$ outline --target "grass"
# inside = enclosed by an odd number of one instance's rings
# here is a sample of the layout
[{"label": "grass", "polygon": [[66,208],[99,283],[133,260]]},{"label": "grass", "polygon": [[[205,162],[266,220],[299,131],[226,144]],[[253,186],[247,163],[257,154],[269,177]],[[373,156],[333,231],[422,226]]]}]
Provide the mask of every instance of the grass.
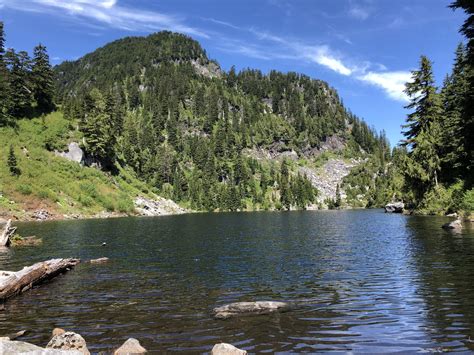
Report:
[{"label": "grass", "polygon": [[[102,211],[129,213],[134,209],[133,198],[138,195],[149,196],[153,193],[149,186],[137,179],[132,171],[118,166],[119,174],[114,176],[94,168],[85,167],[55,155],[53,150],[64,150],[70,141],[80,141],[80,134],[73,130],[73,126],[70,121],[64,119],[62,113],[56,112],[41,118],[19,120],[16,127],[0,127],[0,139],[2,143],[0,147],[0,215],[14,215],[22,219],[27,212],[42,208],[57,214],[80,214],[88,216],[96,214]],[[12,176],[7,165],[9,146],[13,146],[21,174],[20,176]]]}]

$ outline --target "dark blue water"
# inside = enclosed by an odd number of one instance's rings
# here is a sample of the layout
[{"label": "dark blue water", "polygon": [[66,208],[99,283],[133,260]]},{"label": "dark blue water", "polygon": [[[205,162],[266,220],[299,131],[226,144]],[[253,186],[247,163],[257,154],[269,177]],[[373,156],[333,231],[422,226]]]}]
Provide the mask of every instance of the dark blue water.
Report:
[{"label": "dark blue water", "polygon": [[[175,351],[206,352],[217,342],[228,342],[252,352],[325,352],[330,351],[366,353],[395,352],[474,351],[474,300],[474,231],[469,229],[458,235],[444,231],[439,226],[448,220],[440,217],[412,217],[385,214],[380,211],[352,211],[201,214],[151,218],[127,218],[103,220],[68,221],[19,224],[21,235],[37,235],[43,237],[43,246],[15,248],[9,253],[0,254],[0,269],[11,270],[53,257],[110,258],[110,263],[101,265],[85,264],[45,285],[9,301],[0,316],[0,335],[23,329],[31,330],[25,340],[40,345],[46,345],[55,326],[78,332],[85,338],[91,351],[109,351],[130,337],[136,337],[151,352]],[[305,306],[285,313],[217,321],[210,316],[212,308],[231,302],[253,300],[305,301]]]}]

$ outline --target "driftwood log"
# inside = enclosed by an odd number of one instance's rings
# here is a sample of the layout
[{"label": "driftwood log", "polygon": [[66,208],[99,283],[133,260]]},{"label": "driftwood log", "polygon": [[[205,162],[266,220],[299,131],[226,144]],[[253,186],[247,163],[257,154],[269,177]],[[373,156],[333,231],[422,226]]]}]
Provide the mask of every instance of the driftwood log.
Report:
[{"label": "driftwood log", "polygon": [[26,291],[37,285],[71,269],[81,261],[78,259],[70,259],[53,259],[46,261],[37,263],[31,266],[26,267],[17,272],[0,271],[0,304],[9,298]]},{"label": "driftwood log", "polygon": [[12,227],[11,223],[11,219],[6,222],[6,223],[2,229],[0,229],[0,247],[7,247],[9,246],[11,242],[10,238],[13,236],[16,231],[16,227]]}]

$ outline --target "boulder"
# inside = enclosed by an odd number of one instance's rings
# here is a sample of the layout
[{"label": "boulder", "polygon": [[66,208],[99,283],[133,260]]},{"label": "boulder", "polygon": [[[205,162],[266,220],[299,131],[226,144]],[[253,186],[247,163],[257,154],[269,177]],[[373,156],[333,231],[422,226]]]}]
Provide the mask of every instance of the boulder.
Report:
[{"label": "boulder", "polygon": [[84,353],[72,350],[46,349],[42,348],[38,346],[28,343],[20,341],[13,341],[1,338],[0,339],[0,354],[13,354],[50,355],[80,355]]},{"label": "boulder", "polygon": [[211,355],[243,355],[247,354],[247,351],[239,349],[234,346],[230,344],[224,343],[219,343],[221,344],[217,344],[212,348]]},{"label": "boulder", "polygon": [[65,330],[61,328],[56,328],[54,329],[53,329],[52,333],[52,337],[53,337],[64,334],[65,332]]},{"label": "boulder", "polygon": [[388,203],[385,207],[385,213],[403,213],[404,207],[404,203],[402,202],[395,202],[391,203]]},{"label": "boulder", "polygon": [[42,221],[50,219],[52,216],[47,210],[41,209],[34,212],[32,217],[37,220]]},{"label": "boulder", "polygon": [[275,312],[281,312],[289,309],[290,305],[284,302],[270,301],[259,301],[255,302],[239,302],[233,303],[219,307],[213,309],[213,314],[216,319],[226,319],[234,316],[245,315],[256,315],[267,314]]},{"label": "boulder", "polygon": [[461,231],[463,227],[462,225],[462,221],[459,219],[456,220],[448,223],[447,223],[442,226],[443,229],[457,231]]},{"label": "boulder", "polygon": [[138,354],[144,354],[148,351],[147,350],[141,346],[138,340],[133,338],[129,338],[121,347],[114,352],[114,355],[119,355]]},{"label": "boulder", "polygon": [[90,353],[87,347],[86,342],[82,336],[76,333],[72,332],[66,332],[54,336],[47,345],[46,348],[61,350],[74,350],[79,352],[84,355],[89,355]]},{"label": "boulder", "polygon": [[56,151],[55,152],[56,155],[77,163],[83,163],[85,154],[84,155],[84,151],[80,148],[79,143],[75,142],[71,142],[68,146],[68,150],[64,152],[60,152]]}]

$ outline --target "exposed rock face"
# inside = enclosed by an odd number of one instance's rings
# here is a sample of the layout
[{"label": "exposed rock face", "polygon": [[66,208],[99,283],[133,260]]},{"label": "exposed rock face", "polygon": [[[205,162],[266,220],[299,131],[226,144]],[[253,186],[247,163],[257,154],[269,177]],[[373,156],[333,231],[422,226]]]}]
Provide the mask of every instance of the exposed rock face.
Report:
[{"label": "exposed rock face", "polygon": [[71,142],[68,146],[68,150],[64,152],[61,152],[55,151],[55,155],[62,157],[71,161],[73,161],[82,164],[84,160],[85,155],[83,150],[80,148],[79,143],[75,142]]},{"label": "exposed rock face", "polygon": [[442,228],[448,230],[452,230],[456,232],[460,232],[461,231],[463,227],[462,222],[460,219],[457,219],[457,220],[447,223],[442,226]]},{"label": "exposed rock face", "polygon": [[239,349],[234,346],[230,344],[225,343],[215,344],[211,352],[211,355],[243,355],[247,354],[247,351]]},{"label": "exposed rock face", "polygon": [[[343,178],[348,175],[353,167],[357,166],[360,162],[353,159],[348,162],[341,159],[331,159],[318,169],[307,167],[300,167],[299,172],[307,177],[315,188],[317,188],[319,192],[317,199],[318,203],[323,204],[326,199],[336,200],[336,193],[337,185],[341,186]],[[345,199],[346,196],[342,188],[340,190],[341,198]]]},{"label": "exposed rock face", "polygon": [[214,62],[210,62],[204,65],[198,60],[193,60],[192,59],[191,64],[194,68],[197,74],[199,74],[209,78],[218,78],[222,77],[222,71],[219,66],[215,63]]},{"label": "exposed rock face", "polygon": [[284,311],[289,309],[290,305],[284,302],[270,301],[259,301],[255,302],[238,302],[215,308],[213,311],[214,317],[217,319],[225,319],[236,316],[243,315],[256,315],[265,314]]},{"label": "exposed rock face", "polygon": [[404,203],[402,202],[393,202],[395,203],[390,203],[385,206],[385,208],[384,208],[386,213],[403,213],[404,209]]},{"label": "exposed rock face", "polygon": [[155,199],[150,199],[142,197],[137,197],[134,202],[136,210],[140,215],[147,216],[155,216],[164,215],[179,214],[188,212],[187,210],[181,207],[173,201],[159,197]]},{"label": "exposed rock face", "polygon": [[79,355],[84,354],[79,351],[69,350],[49,349],[45,349],[29,343],[18,341],[12,341],[2,338],[0,341],[0,354],[19,354],[42,355]]},{"label": "exposed rock face", "polygon": [[84,355],[89,355],[90,353],[87,348],[87,344],[82,336],[76,333],[72,332],[64,332],[66,333],[56,335],[51,339],[46,348],[61,350],[74,350]]},{"label": "exposed rock face", "polygon": [[119,355],[140,354],[144,354],[148,351],[145,348],[140,345],[139,341],[133,338],[129,338],[121,347],[114,352],[114,355]]}]

